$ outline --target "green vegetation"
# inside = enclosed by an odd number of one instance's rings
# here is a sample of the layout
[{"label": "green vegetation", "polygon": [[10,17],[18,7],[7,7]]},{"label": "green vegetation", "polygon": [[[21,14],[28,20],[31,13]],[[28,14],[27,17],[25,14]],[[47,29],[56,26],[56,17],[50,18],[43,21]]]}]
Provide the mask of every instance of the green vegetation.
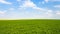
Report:
[{"label": "green vegetation", "polygon": [[60,20],[0,20],[0,34],[60,34]]}]

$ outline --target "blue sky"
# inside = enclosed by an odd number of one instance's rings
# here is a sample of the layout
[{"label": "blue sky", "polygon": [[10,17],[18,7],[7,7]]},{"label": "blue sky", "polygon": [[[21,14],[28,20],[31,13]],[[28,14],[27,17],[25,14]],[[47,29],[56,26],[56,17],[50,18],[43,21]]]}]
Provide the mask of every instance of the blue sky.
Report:
[{"label": "blue sky", "polygon": [[60,0],[0,0],[0,18],[3,19],[26,19],[24,18],[28,19],[27,18],[35,19],[38,18],[36,19],[45,18],[54,18],[58,19],[56,18],[60,19]]}]

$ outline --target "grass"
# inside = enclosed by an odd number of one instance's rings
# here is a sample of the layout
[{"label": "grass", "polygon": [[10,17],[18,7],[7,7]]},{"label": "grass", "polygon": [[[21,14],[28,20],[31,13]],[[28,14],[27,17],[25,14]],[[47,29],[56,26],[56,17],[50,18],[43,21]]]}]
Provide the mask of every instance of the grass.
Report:
[{"label": "grass", "polygon": [[0,34],[60,34],[60,20],[0,20]]}]

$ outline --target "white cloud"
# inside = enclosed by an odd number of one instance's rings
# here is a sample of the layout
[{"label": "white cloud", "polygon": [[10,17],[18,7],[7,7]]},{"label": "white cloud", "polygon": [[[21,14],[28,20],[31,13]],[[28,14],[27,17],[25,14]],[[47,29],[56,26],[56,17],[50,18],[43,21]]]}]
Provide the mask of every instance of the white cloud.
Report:
[{"label": "white cloud", "polygon": [[23,5],[19,7],[35,7],[36,5],[32,2],[29,0],[25,0],[23,4],[21,4]]},{"label": "white cloud", "polygon": [[51,1],[60,1],[60,0],[48,0]]},{"label": "white cloud", "polygon": [[[43,15],[43,13],[48,16],[52,16],[52,10],[44,9],[36,6],[38,5],[34,4],[31,0],[28,0],[24,1],[24,2],[20,7],[20,8],[23,7],[24,8],[31,7],[35,10],[42,12]],[[47,1],[49,0],[44,0]],[[45,12],[47,13],[44,13]],[[36,16],[36,15],[35,14],[35,16]]]},{"label": "white cloud", "polygon": [[45,9],[38,7],[37,6],[37,5],[30,0],[25,0],[21,6],[20,4],[20,8],[27,8],[28,7],[29,8],[30,7],[36,10],[40,10],[44,11]]},{"label": "white cloud", "polygon": [[60,15],[60,11],[56,11],[56,15]]},{"label": "white cloud", "polygon": [[19,2],[22,0],[17,0]]},{"label": "white cloud", "polygon": [[0,14],[5,14],[7,12],[5,11],[0,11]]},{"label": "white cloud", "polygon": [[48,2],[50,0],[45,0],[45,2]]},{"label": "white cloud", "polygon": [[60,5],[56,5],[53,7],[57,8],[60,8]]},{"label": "white cloud", "polygon": [[52,2],[58,2],[59,1],[60,3],[60,0],[44,0],[47,4],[49,1]]},{"label": "white cloud", "polygon": [[10,9],[7,9],[11,11],[16,9],[12,8],[9,8]]},{"label": "white cloud", "polygon": [[47,10],[36,6],[32,8],[39,11],[45,11]]},{"label": "white cloud", "polygon": [[48,10],[49,13],[54,12],[52,10]]},{"label": "white cloud", "polygon": [[13,4],[4,0],[0,0],[0,3],[9,4]]},{"label": "white cloud", "polygon": [[45,14],[50,17],[52,17],[53,14],[51,13],[54,11],[50,10],[47,10],[47,12]]},{"label": "white cloud", "polygon": [[4,12],[0,11],[0,14],[4,14]]},{"label": "white cloud", "polygon": [[[28,18],[32,18],[30,19],[35,18],[35,19],[38,18],[45,18],[49,17],[47,18],[52,17],[52,10],[44,9],[37,6],[36,4],[29,0],[25,0],[22,4],[22,6],[21,4],[19,8],[23,8],[24,9],[17,9],[19,10],[15,9],[18,11],[9,11],[12,10],[16,10],[13,8],[8,9],[9,12],[5,15],[6,16],[2,18],[22,18],[20,19]],[[30,12],[28,9],[25,10],[24,8],[29,8],[30,10],[29,6],[30,7],[32,8]],[[5,12],[1,11],[1,14],[5,14]]]},{"label": "white cloud", "polygon": [[46,3],[44,2],[43,0],[42,4]]}]

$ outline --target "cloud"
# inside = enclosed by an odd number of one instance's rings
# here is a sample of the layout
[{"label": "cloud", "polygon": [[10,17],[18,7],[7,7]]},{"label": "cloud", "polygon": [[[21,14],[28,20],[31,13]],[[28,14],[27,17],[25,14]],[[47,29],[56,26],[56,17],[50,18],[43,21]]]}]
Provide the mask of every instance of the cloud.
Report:
[{"label": "cloud", "polygon": [[0,3],[7,4],[13,4],[4,0],[0,0]]},{"label": "cloud", "polygon": [[[14,19],[19,18],[23,19],[26,18],[32,18],[30,19],[35,18],[35,19],[38,18],[49,18],[53,17],[52,14],[53,16],[52,12],[54,11],[44,8],[46,9],[38,7],[37,5],[30,0],[26,0],[24,1],[23,1],[22,5],[19,6],[20,9],[18,9],[17,7],[16,12],[14,8],[12,8],[8,9],[9,13],[8,11],[4,18],[16,18]],[[5,14],[7,12],[2,13],[3,11],[2,12],[1,10],[1,14]],[[12,11],[13,9],[14,11]],[[20,1],[21,0],[19,0],[19,1]],[[25,8],[25,9],[24,10],[24,8]]]},{"label": "cloud", "polygon": [[13,8],[9,8],[8,10],[12,11],[16,9]]},{"label": "cloud", "polygon": [[21,4],[23,5],[19,7],[35,7],[36,5],[32,2],[29,0],[25,0],[23,4]]},{"label": "cloud", "polygon": [[51,1],[60,1],[60,0],[48,0]]},{"label": "cloud", "polygon": [[42,0],[42,4],[45,4],[44,0],[43,2]]},{"label": "cloud", "polygon": [[5,12],[0,11],[0,14],[5,14]]},{"label": "cloud", "polygon": [[50,17],[52,17],[53,14],[51,13],[54,11],[50,10],[47,10],[46,14]]},{"label": "cloud", "polygon": [[53,7],[57,8],[60,8],[60,5],[56,5]]},{"label": "cloud", "polygon": [[45,0],[45,2],[48,2],[50,0]]},{"label": "cloud", "polygon": [[25,0],[22,4],[21,6],[20,4],[20,8],[32,8],[36,10],[39,10],[42,11],[40,10],[44,11],[45,9],[39,7],[34,3],[30,0]]},{"label": "cloud", "polygon": [[56,11],[56,15],[60,15],[60,11]]},{"label": "cloud", "polygon": [[7,12],[5,11],[0,11],[0,14],[5,14]]},{"label": "cloud", "polygon": [[[34,13],[32,15],[35,15],[34,17],[36,17],[37,16],[37,19],[38,17],[41,17],[40,15],[42,15],[43,17],[52,17],[53,14],[52,13],[53,11],[48,9],[41,8],[37,6],[35,3],[32,2],[31,0],[25,0],[22,5],[20,5],[20,8],[23,8],[23,10],[24,10],[24,8],[26,9],[26,8],[28,8],[30,7],[34,9],[31,9],[31,11],[33,11]],[[38,12],[41,12],[41,14],[37,14]],[[35,12],[33,10],[35,10]],[[35,13],[36,11],[37,13]],[[39,15],[39,16],[37,16],[37,15]],[[28,11],[28,12],[31,13]],[[27,9],[28,10],[28,9]],[[25,11],[24,11],[25,12]],[[35,14],[34,13],[35,13]],[[37,15],[36,14],[37,14]]]},{"label": "cloud", "polygon": [[22,0],[17,0],[19,2]]},{"label": "cloud", "polygon": [[47,4],[49,1],[52,2],[60,2],[60,0],[44,0]]}]

